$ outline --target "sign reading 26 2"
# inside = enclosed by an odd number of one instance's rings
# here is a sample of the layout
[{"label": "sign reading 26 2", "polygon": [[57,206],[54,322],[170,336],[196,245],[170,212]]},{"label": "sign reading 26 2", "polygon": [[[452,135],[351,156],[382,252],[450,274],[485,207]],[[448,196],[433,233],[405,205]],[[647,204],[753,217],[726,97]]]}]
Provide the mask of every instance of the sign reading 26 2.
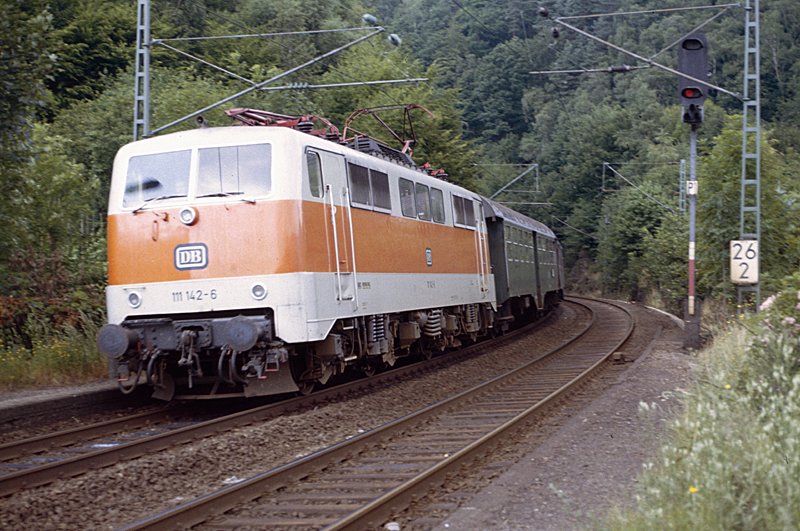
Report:
[{"label": "sign reading 26 2", "polygon": [[730,243],[730,263],[731,279],[732,283],[742,285],[755,284],[759,282],[759,240],[732,240]]}]

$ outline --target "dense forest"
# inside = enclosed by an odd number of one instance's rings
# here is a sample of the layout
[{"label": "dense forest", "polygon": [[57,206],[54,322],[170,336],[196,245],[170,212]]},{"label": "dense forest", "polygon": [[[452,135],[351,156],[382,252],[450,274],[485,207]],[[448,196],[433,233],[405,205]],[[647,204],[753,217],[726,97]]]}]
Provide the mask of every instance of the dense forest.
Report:
[{"label": "dense forest", "polygon": [[[686,293],[687,215],[680,209],[679,166],[688,157],[689,125],[682,123],[676,77],[566,29],[538,15],[538,3],[518,0],[233,0],[152,0],[153,39],[291,32],[364,26],[362,14],[371,12],[388,31],[282,79],[280,84],[296,83],[294,90],[253,91],[206,114],[212,126],[230,124],[222,111],[231,107],[256,107],[284,114],[314,113],[340,124],[354,109],[403,103],[421,103],[434,115],[416,114],[417,162],[446,168],[451,180],[490,195],[524,171],[534,168],[497,198],[551,226],[564,242],[572,289],[644,300],[678,312]],[[17,344],[33,350],[35,340],[64,330],[88,336],[103,318],[105,241],[104,208],[115,150],[132,139],[136,21],[135,0],[7,0],[0,22],[0,324],[2,347]],[[800,265],[800,131],[800,12],[796,0],[770,0],[761,6],[762,160],[762,289],[768,293]],[[249,87],[247,80],[263,81],[365,34],[355,31],[233,39],[170,41],[182,54],[160,44],[152,47],[152,121],[155,128]],[[736,94],[742,91],[744,13],[740,7],[685,11],[671,9],[699,3],[648,0],[544,1],[553,17],[626,12],[631,14],[572,19],[583,31],[675,68],[675,42],[712,16],[720,15],[703,27],[709,41],[709,81]],[[699,131],[698,292],[709,300],[730,301],[736,292],[728,279],[728,241],[738,237],[742,101],[723,93],[712,93],[705,103],[705,121]],[[426,77],[425,83],[303,89],[301,84],[328,84]],[[385,134],[366,120],[357,127],[377,136]],[[383,38],[390,32],[403,41],[395,48]],[[588,70],[579,74],[535,73],[555,70]],[[234,78],[206,63],[212,63],[239,76]],[[185,122],[166,132],[194,126]],[[385,118],[399,125],[400,115]]]}]

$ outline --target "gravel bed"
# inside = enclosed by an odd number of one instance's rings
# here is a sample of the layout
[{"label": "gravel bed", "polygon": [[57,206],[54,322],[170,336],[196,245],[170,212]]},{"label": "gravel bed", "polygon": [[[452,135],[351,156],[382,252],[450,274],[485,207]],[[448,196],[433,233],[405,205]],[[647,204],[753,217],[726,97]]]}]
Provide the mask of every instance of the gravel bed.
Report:
[{"label": "gravel bed", "polygon": [[0,511],[0,527],[11,529],[27,527],[55,529],[111,529],[269,469],[412,412],[517,366],[535,355],[561,344],[563,337],[575,329],[576,311],[563,305],[553,323],[494,351],[451,367],[338,403],[325,404],[312,410],[263,422],[129,462],[19,493],[3,501]]},{"label": "gravel bed", "polygon": [[121,395],[115,383],[107,380],[87,384],[52,388],[30,389],[0,393],[0,444],[92,424],[160,407],[160,405],[149,400],[146,394],[138,392],[129,396]]},{"label": "gravel bed", "polygon": [[[446,485],[432,492],[395,519],[405,531],[421,529],[443,531],[452,529],[551,530],[604,528],[603,520],[612,507],[633,507],[635,488],[644,463],[652,459],[661,443],[667,422],[682,410],[680,396],[693,377],[694,359],[681,351],[682,331],[670,317],[636,305],[629,305],[638,326],[623,351],[627,363],[614,365],[562,404],[553,408],[531,428],[506,440],[502,448],[450,478]],[[642,416],[637,409],[641,401],[655,406],[650,415]]]}]

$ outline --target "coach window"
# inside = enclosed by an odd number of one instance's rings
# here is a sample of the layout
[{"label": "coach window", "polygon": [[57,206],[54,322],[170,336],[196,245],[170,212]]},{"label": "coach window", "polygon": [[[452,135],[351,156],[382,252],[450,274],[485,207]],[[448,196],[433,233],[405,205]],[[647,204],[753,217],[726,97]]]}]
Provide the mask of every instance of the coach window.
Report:
[{"label": "coach window", "polygon": [[401,209],[403,215],[407,217],[416,218],[416,210],[414,192],[414,183],[408,179],[399,178],[399,186]]},{"label": "coach window", "polygon": [[429,188],[425,185],[417,183],[415,187],[417,218],[424,220],[431,220],[430,211]]},{"label": "coach window", "polygon": [[435,188],[430,188],[431,212],[433,221],[437,223],[445,223],[444,199],[442,190]]},{"label": "coach window", "polygon": [[269,193],[271,189],[271,146],[267,144],[255,144],[251,145],[219,147],[199,149],[199,170],[197,192],[197,197],[233,194],[262,195]]},{"label": "coach window", "polygon": [[309,188],[312,196],[319,198],[323,196],[323,184],[321,164],[319,154],[312,151],[306,151],[306,162]]}]

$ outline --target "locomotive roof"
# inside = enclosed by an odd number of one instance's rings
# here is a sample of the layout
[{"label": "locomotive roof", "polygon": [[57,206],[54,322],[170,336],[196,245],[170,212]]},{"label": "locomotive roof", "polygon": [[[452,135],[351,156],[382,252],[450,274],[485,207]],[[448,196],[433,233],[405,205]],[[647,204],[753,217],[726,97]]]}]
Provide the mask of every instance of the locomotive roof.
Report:
[{"label": "locomotive roof", "polygon": [[513,210],[501,204],[484,197],[480,197],[484,205],[484,209],[486,217],[493,217],[509,221],[521,227],[525,228],[552,238],[556,237],[552,230],[544,224],[538,221]]},{"label": "locomotive roof", "polygon": [[[159,150],[193,146],[216,145],[222,137],[228,142],[259,140],[271,137],[286,135],[292,136],[297,135],[307,138],[311,144],[324,145],[328,140],[284,127],[261,127],[226,126],[187,130],[137,141],[126,145],[120,150],[129,156],[150,151],[157,145]],[[552,238],[557,237],[546,225],[496,202],[447,181],[439,181],[439,186],[457,188],[477,199],[479,196],[483,203],[486,216],[506,220],[519,226]],[[355,150],[349,146],[333,143],[343,151],[348,151],[355,155],[385,161],[432,179],[436,179],[418,167],[404,164],[397,160]]]}]

